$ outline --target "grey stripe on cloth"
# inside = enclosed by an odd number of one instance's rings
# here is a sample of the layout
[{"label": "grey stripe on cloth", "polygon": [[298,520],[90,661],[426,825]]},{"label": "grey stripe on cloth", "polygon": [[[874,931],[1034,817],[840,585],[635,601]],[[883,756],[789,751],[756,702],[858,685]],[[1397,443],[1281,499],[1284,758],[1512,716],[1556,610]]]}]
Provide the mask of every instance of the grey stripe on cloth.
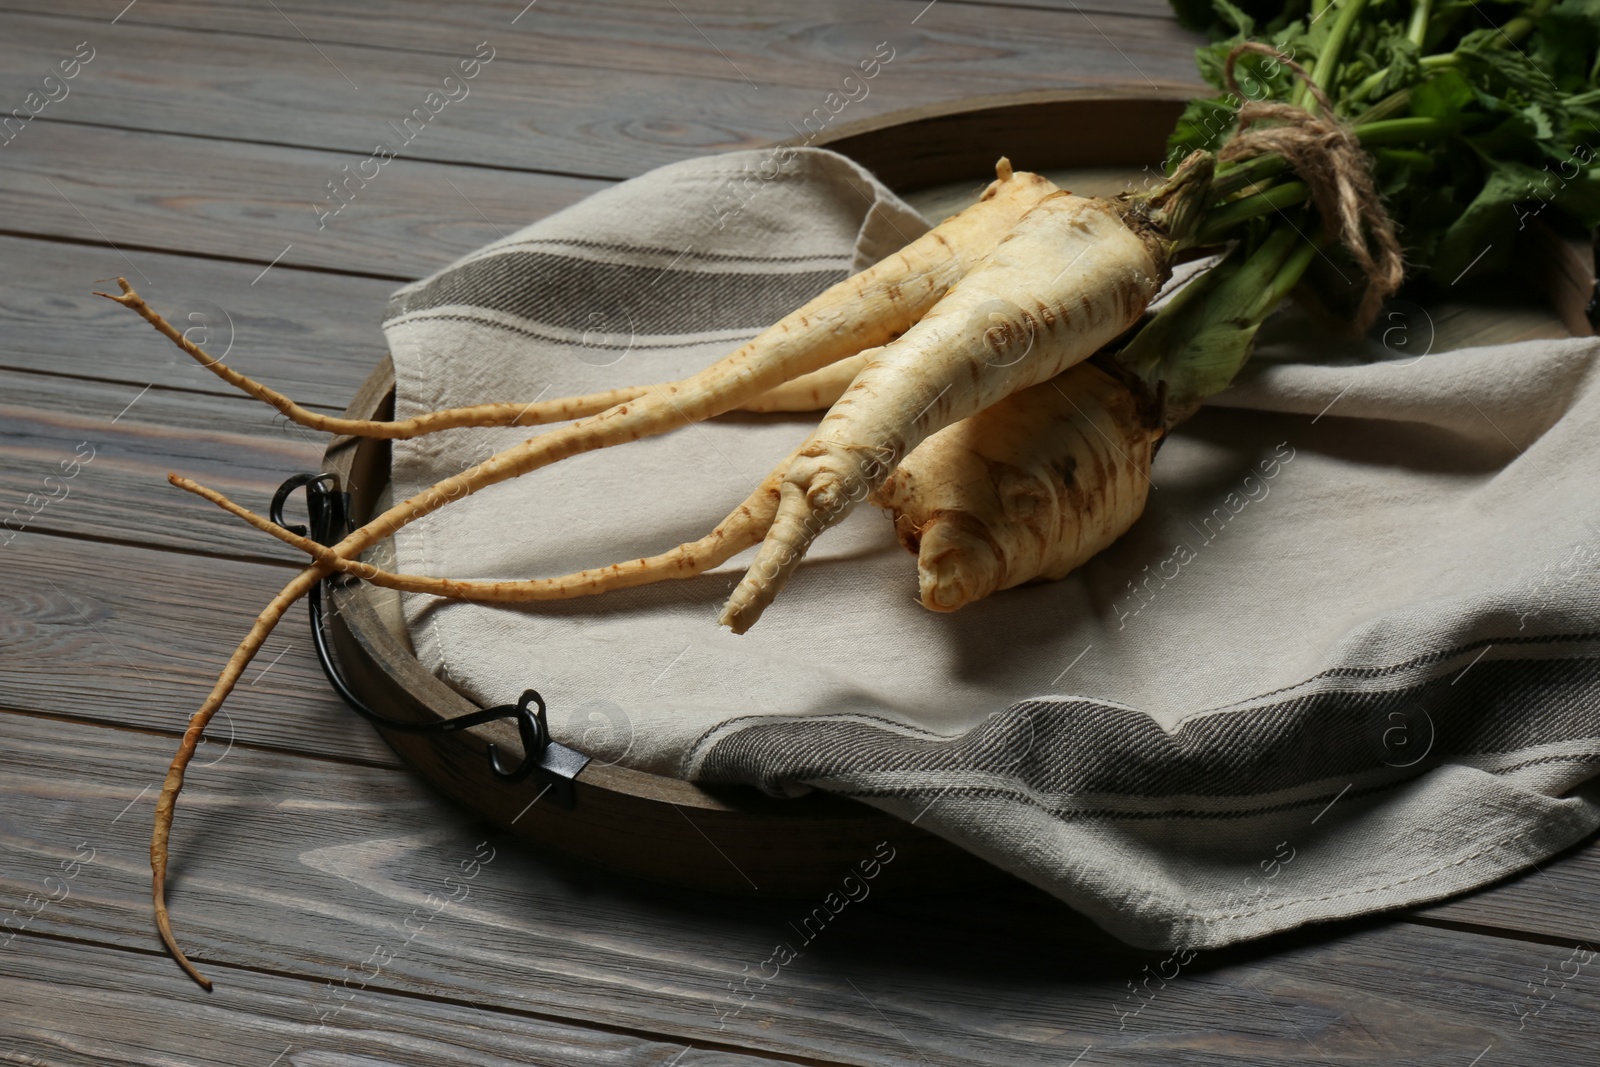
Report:
[{"label": "grey stripe on cloth", "polygon": [[703,271],[589,260],[554,253],[514,251],[479,259],[396,295],[387,312],[390,320],[433,309],[466,307],[486,309],[559,328],[629,338],[637,335],[737,330],[758,331],[848,274],[841,265],[829,270],[762,274],[729,272],[719,276],[718,300],[708,308],[698,299],[707,278]]},{"label": "grey stripe on cloth", "polygon": [[[1025,702],[993,715],[965,735],[944,737],[858,716],[732,720],[707,733],[693,754],[696,776],[708,782],[756,782],[777,793],[805,783],[875,804],[928,827],[1067,899],[1126,941],[1160,950],[1215,947],[1305,922],[1346,918],[1474,887],[1578,841],[1600,825],[1600,792],[1590,780],[1600,768],[1600,633],[1486,639],[1382,669],[1333,672],[1330,687],[1229,714],[1199,717],[1169,735],[1137,711],[1091,700]],[[1386,678],[1384,688],[1347,688],[1351,675]],[[1515,658],[1478,661],[1476,655],[1495,647],[1515,652]],[[1475,676],[1471,688],[1454,684],[1466,669]]]},{"label": "grey stripe on cloth", "polygon": [[[533,685],[549,700],[553,735],[604,760],[707,782],[749,784],[780,795],[830,789],[897,814],[1050,891],[1126,941],[1161,949],[1213,947],[1300,925],[1435,900],[1540,862],[1600,826],[1600,340],[1539,341],[1387,362],[1288,313],[1269,321],[1247,376],[1164,442],[1145,514],[1123,538],[1065,580],[1010,589],[946,616],[915,604],[915,568],[882,515],[863,507],[822,538],[758,627],[738,638],[715,626],[716,612],[749,554],[702,576],[586,599],[501,607],[406,596],[407,629],[421,662],[478,703],[501,704]],[[927,223],[853,163],[825,151],[802,150],[774,173],[769,153],[739,153],[676,164],[622,184],[491,245],[395,295],[386,329],[397,372],[396,415],[486,401],[529,400],[681,378],[706,365],[846,272],[859,270],[924,232]],[[730,416],[580,457],[459,500],[400,531],[394,545],[400,570],[457,577],[542,577],[654,554],[709,531],[817,422],[807,416]],[[406,497],[529,435],[527,428],[459,430],[393,444],[392,488]]]},{"label": "grey stripe on cloth", "polygon": [[[768,717],[725,722],[696,746],[695,776],[710,782],[758,782],[773,792],[792,782],[828,782],[830,790],[856,795],[930,796],[943,790],[941,775],[1005,768],[1012,780],[983,791],[1026,799],[1047,796],[1069,798],[1052,811],[1061,818],[1130,817],[1240,818],[1254,814],[1283,791],[1369,772],[1398,781],[1451,761],[1495,757],[1571,741],[1593,742],[1593,752],[1563,758],[1579,764],[1600,760],[1600,634],[1534,638],[1500,637],[1382,669],[1337,674],[1387,678],[1384,689],[1348,689],[1337,675],[1329,679],[1335,686],[1230,714],[1196,717],[1169,734],[1142,712],[1091,700],[1022,702],[960,737],[912,737],[859,718],[810,718],[778,723]],[[1580,645],[1584,657],[1487,660],[1472,665],[1473,685],[1457,687],[1450,676],[1421,677],[1442,661],[1457,671],[1475,654],[1489,649],[1537,646],[1546,654],[1568,650]],[[879,774],[918,781],[880,791],[870,784]]]}]

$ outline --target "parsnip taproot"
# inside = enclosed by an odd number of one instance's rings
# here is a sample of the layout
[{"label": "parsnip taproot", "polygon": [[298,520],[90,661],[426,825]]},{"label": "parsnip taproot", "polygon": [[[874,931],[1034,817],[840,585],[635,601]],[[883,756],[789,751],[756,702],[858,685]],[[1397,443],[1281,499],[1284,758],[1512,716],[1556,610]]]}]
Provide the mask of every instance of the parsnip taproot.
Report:
[{"label": "parsnip taproot", "polygon": [[876,350],[872,349],[851,356],[806,375],[802,375],[782,384],[741,406],[741,410],[752,412],[807,412],[827,409],[840,398],[866,364]]},{"label": "parsnip taproot", "polygon": [[[807,411],[824,396],[829,403],[854,376],[832,365],[893,338],[911,325],[990,249],[1034,203],[1057,189],[1049,180],[1029,172],[1014,172],[1004,157],[996,165],[997,176],[978,201],[880,263],[833,286],[753,339],[722,362],[742,362],[754,374],[763,362],[785,368],[763,377],[771,383],[766,390],[743,390],[720,410]],[[496,402],[432,411],[401,420],[353,419],[312,411],[211,356],[119,279],[122,295],[99,293],[130,308],[207,370],[233,386],[273,407],[292,422],[327,433],[401,440],[453,428],[543,425],[597,415],[648,397],[664,398],[668,406],[683,403],[674,397],[688,384],[723,365],[716,364],[687,381],[622,387],[584,395],[526,402]]]},{"label": "parsnip taproot", "polygon": [[753,625],[780,590],[816,538],[847,515],[891,474],[898,463],[927,437],[1085,359],[1134,324],[1169,273],[1174,233],[1186,228],[1210,184],[1211,160],[1197,155],[1155,196],[1115,202],[1056,193],[1042,199],[985,258],[912,328],[874,355],[797,455],[781,486],[778,514],[756,558],[725,606],[719,621],[739,633]]},{"label": "parsnip taproot", "polygon": [[[331,547],[332,555],[348,561],[410,523],[458,498],[581,453],[659,434],[726,412],[789,380],[891,340],[907,331],[1042,198],[1054,193],[1054,186],[1040,176],[1015,172],[1004,159],[981,200],[872,267],[832,287],[720,361],[690,377],[522,442],[393,506]],[[183,954],[172,932],[164,895],[168,845],[177,797],[203,732],[289,605],[338,568],[326,559],[308,566],[275,597],[237,648],[200,707],[193,713],[159,794],[151,845],[153,903],[162,940],[186,972],[207,988],[210,984]],[[205,365],[217,362],[168,325],[164,329],[125,279],[118,278],[121,295],[100,294],[132,308]],[[332,432],[358,434],[375,428],[357,419],[321,425]]]},{"label": "parsnip taproot", "polygon": [[741,551],[760,542],[770,526],[777,509],[778,487],[793,456],[792,452],[759,483],[755,490],[705,536],[654,556],[638,558],[551,578],[512,580],[469,580],[388,572],[362,560],[342,558],[325,545],[284,528],[242,506],[217,491],[173,473],[168,480],[177,487],[201,497],[251,525],[308,554],[315,564],[327,564],[337,571],[390,589],[482,603],[520,603],[572,599],[669,580],[693,578],[726,562]]},{"label": "parsnip taproot", "polygon": [[931,436],[915,448],[869,499],[891,513],[900,543],[917,556],[920,600],[928,609],[949,612],[997,591],[1032,581],[1062,578],[1120,537],[1142,513],[1148,492],[1151,459],[1162,432],[1157,404],[1090,363],[1080,363],[1054,378],[1021,391]]}]

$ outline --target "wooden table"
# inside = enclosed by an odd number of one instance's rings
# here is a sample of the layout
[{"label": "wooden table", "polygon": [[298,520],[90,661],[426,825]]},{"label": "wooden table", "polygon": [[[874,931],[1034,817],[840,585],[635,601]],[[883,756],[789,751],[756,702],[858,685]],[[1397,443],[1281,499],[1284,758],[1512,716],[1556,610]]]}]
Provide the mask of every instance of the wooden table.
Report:
[{"label": "wooden table", "polygon": [[[293,395],[339,409],[382,352],[378,321],[389,291],[514,227],[662,162],[779,139],[881,41],[896,51],[857,117],[980,95],[1073,85],[1123,93],[1192,88],[1191,39],[1157,0],[883,1],[663,0],[330,4],[299,0],[6,0],[0,4],[0,111],[46,89],[56,97],[0,147],[0,512],[54,496],[0,553],[0,899],[23,929],[0,950],[0,1062],[187,1064],[1016,1064],[1407,1063],[1462,1067],[1590,1062],[1599,962],[1570,978],[1574,946],[1600,943],[1589,902],[1600,883],[1600,852],[1587,846],[1513,882],[1417,913],[1314,929],[1198,958],[1170,982],[1141,986],[1155,957],[1117,946],[1054,900],[1020,886],[964,895],[871,900],[852,909],[736,1014],[731,989],[760,967],[805,902],[719,899],[662,890],[516,849],[438,798],[333,696],[318,673],[297,611],[258,658],[197,761],[175,834],[172,902],[184,941],[219,986],[204,995],[163,954],[150,921],[147,844],[153,796],[182,726],[254,611],[288,575],[294,556],[164,483],[178,469],[258,506],[287,473],[315,467],[324,442],[230,391],[122,310],[89,294],[99,280],[125,274],[159,305],[183,308],[232,363]],[[464,99],[452,102],[335,217],[317,223],[326,183],[367,156],[482,41],[495,51]],[[44,80],[61,60],[92,52],[66,90]],[[67,484],[44,481],[72,457],[92,457]]]}]

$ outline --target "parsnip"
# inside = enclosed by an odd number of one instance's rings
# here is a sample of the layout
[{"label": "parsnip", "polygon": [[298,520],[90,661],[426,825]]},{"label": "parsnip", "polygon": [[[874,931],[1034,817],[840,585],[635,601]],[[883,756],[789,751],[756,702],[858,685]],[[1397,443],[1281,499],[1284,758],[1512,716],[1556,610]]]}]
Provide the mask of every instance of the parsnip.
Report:
[{"label": "parsnip", "polygon": [[933,435],[916,447],[869,499],[892,513],[899,542],[916,555],[921,603],[932,610],[949,612],[998,591],[1030,581],[1062,578],[1120,537],[1141,514],[1148,494],[1150,462],[1161,431],[1157,406],[1092,364],[1081,363],[1052,379],[1021,391]]},{"label": "parsnip", "polygon": [[840,398],[876,351],[872,349],[844,359],[806,375],[802,375],[780,385],[741,406],[741,410],[753,412],[807,412],[827,409]]},{"label": "parsnip", "polygon": [[[874,355],[793,462],[781,488],[778,514],[755,560],[725,606],[720,621],[737,632],[745,632],[770,604],[816,537],[837,523],[891,474],[896,464],[927,437],[1081,361],[1135,323],[1168,274],[1172,245],[1164,223],[1152,221],[1144,210],[1155,206],[1166,221],[1163,199],[1182,210],[1185,186],[1209,184],[1210,160],[1201,156],[1178,174],[1156,199],[1115,202],[1055,193],[1040,201],[996,248],[909,331]],[[1064,265],[1047,279],[1038,267],[1043,263]]]},{"label": "parsnip", "polygon": [[[331,555],[348,561],[402,527],[460,497],[584,452],[658,434],[726,412],[789,380],[899,337],[921,318],[1053,186],[1038,175],[1015,174],[1003,159],[983,199],[867,270],[833,286],[725,358],[693,376],[516,445],[388,509],[331,548]],[[205,728],[288,607],[339,566],[325,556],[294,577],[260,615],[189,722],[162,786],[151,843],[152,896],[161,938],[180,965],[201,985],[210,986],[177,945],[164,897],[168,845],[177,796]],[[147,307],[123,278],[118,279],[121,295],[102,294],[133,309],[192,356],[207,366],[216,362]],[[356,434],[374,427],[357,419],[331,423],[319,417],[320,429]]]},{"label": "parsnip", "polygon": [[176,474],[168,474],[170,484],[206,499],[251,525],[308,554],[316,564],[325,564],[375,585],[403,591],[484,603],[517,603],[572,599],[669,580],[692,578],[722,564],[746,548],[759,543],[769,529],[777,508],[778,486],[793,456],[792,452],[765,477],[755,490],[707,535],[655,556],[635,559],[552,578],[515,580],[466,580],[388,572],[362,560],[341,558],[325,545],[292,532],[247,509],[214,490]]},{"label": "parsnip", "polygon": [[541,425],[592,416],[650,397],[675,409],[685,402],[679,393],[727,365],[736,365],[770,383],[767,390],[742,388],[735,394],[719,383],[729,402],[710,414],[737,409],[760,412],[813,410],[816,399],[848,384],[855,374],[824,368],[896,337],[925,313],[958,279],[987,253],[1029,208],[1057,188],[1041,175],[1014,171],[1004,157],[996,165],[997,176],[978,201],[880,263],[833,286],[753,339],[727,358],[685,381],[632,386],[545,401],[488,403],[435,411],[396,421],[352,419],[310,411],[279,392],[244,375],[208,353],[150,307],[122,278],[122,295],[98,293],[133,310],[206,369],[242,391],[272,406],[291,421],[323,432],[389,439],[405,439],[454,428]]}]

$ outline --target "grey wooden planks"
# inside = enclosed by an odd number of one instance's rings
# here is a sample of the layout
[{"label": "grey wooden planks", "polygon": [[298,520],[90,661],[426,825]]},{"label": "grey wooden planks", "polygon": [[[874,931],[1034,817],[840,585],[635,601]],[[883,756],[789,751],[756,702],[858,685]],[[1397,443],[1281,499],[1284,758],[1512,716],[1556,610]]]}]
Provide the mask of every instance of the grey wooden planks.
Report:
[{"label": "grey wooden planks", "polygon": [[[956,2],[827,0],[797,6],[775,6],[763,0],[685,0],[671,6],[642,0],[596,4],[575,0],[440,6],[421,0],[384,4],[382,12],[311,3],[269,5],[165,0],[142,0],[118,20],[118,29],[190,30],[289,41],[310,67],[322,64],[312,84],[337,82],[345,62],[331,51],[327,64],[307,47],[308,39],[324,50],[344,46],[380,50],[406,66],[426,55],[455,58],[454,50],[486,39],[508,61],[539,65],[527,81],[534,90],[549,67],[589,68],[631,78],[676,78],[682,84],[727,81],[745,88],[798,88],[820,98],[884,41],[894,49],[895,91],[916,95],[972,95],[1065,85],[1194,82],[1191,51],[1200,38],[1179,29],[1160,0],[1142,0],[1130,5],[1103,0],[1047,12],[1014,5],[999,16],[993,8]],[[75,18],[88,34],[104,38],[105,4],[94,0],[13,2],[4,9]],[[1066,48],[1081,54],[1072,65],[1058,61]],[[1114,37],[1123,54],[1105,46]]]},{"label": "grey wooden planks", "polygon": [[309,407],[340,412],[386,349],[379,324],[389,295],[398,285],[391,281],[299,270],[281,264],[262,273],[266,264],[228,262],[146,252],[129,253],[150,280],[147,284],[115,250],[97,238],[82,244],[0,237],[0,367],[161,389],[183,390],[233,398],[243,395],[194,362],[132,312],[92,294],[97,290],[116,292],[114,277],[126,274],[152,305],[215,355]]},{"label": "grey wooden planks", "polygon": [[[1027,889],[908,900],[868,900],[841,914],[774,977],[761,965],[809,909],[804,902],[728,901],[642,886],[501,846],[402,771],[332,765],[237,746],[225,759],[191,774],[174,839],[172,902],[180,934],[200,961],[349,982],[351,989],[461,1001],[667,1035],[686,1044],[737,1044],[784,1056],[854,1063],[1066,1063],[1090,1045],[1096,1062],[1199,1064],[1340,1061],[1459,1065],[1491,1047],[1500,1063],[1576,1062],[1588,1042],[1588,1018],[1600,1005],[1600,985],[1572,944],[1538,944],[1406,924],[1368,922],[1165,965],[1113,946],[1065,909]],[[0,766],[15,796],[26,797],[28,814],[4,814],[0,884],[9,897],[36,891],[81,845],[97,850],[62,904],[41,909],[26,934],[151,949],[145,852],[151,784],[164,768],[170,738],[0,714]],[[729,988],[760,972],[772,980],[750,1001],[730,999]],[[308,1026],[338,1004],[305,1005]]]},{"label": "grey wooden planks", "polygon": [[584,179],[395,159],[381,172],[382,184],[374,183],[337,218],[320,229],[313,206],[325,181],[358,157],[318,151],[147,133],[58,122],[39,122],[0,151],[0,215],[9,234],[30,237],[65,237],[87,245],[120,247],[120,269],[136,287],[151,273],[140,262],[145,250],[243,260],[261,268],[273,263],[315,267],[402,281],[425,275],[500,236],[579,200],[608,183]]},{"label": "grey wooden planks", "polygon": [[[295,572],[288,568],[24,532],[0,549],[5,578],[0,598],[0,707],[125,724],[167,732],[158,747],[172,747],[254,616]],[[273,745],[304,753],[396,765],[396,756],[331,692],[312,655],[304,610],[293,609],[248,671],[211,732],[213,752],[224,751],[230,742]],[[19,815],[16,798],[8,796],[7,816]],[[75,502],[69,497],[57,506],[67,510]]]},{"label": "grey wooden planks", "polygon": [[274,490],[291,474],[320,468],[325,436],[287,424],[269,408],[253,400],[0,370],[0,543],[22,530],[146,544],[163,549],[299,563],[305,556],[168,483],[167,474],[174,470],[224,493],[251,509],[264,512]]},{"label": "grey wooden planks", "polygon": [[[223,994],[201,997],[158,951],[149,923],[145,855],[151,797],[179,729],[255,607],[288,575],[285,567],[193,555],[284,551],[162,484],[175,466],[257,499],[315,448],[190,364],[129,314],[86,295],[86,282],[125,272],[157,299],[224,307],[239,329],[231,359],[299,399],[337,409],[383,349],[376,318],[391,287],[607,184],[582,175],[623,176],[696,150],[755,143],[815,106],[837,59],[892,34],[898,53],[865,109],[1072,83],[1130,91],[1194,83],[1189,37],[1173,29],[1159,0],[958,0],[812,4],[543,0],[495,42],[510,80],[474,93],[485,114],[449,113],[322,231],[306,201],[423,82],[433,63],[526,10],[521,0],[441,7],[414,0],[365,7],[237,0],[12,0],[0,17],[0,87],[26,90],[54,40],[111,42],[64,103],[0,153],[3,229],[35,238],[0,239],[0,368],[0,436],[0,501],[14,501],[90,431],[106,446],[60,507],[0,553],[0,709],[0,768],[0,900],[20,905],[82,840],[103,845],[105,854],[0,957],[6,1001],[0,1056],[104,1062],[103,1039],[124,1038],[111,1061],[252,1063],[265,1063],[316,1026],[332,998],[323,985],[406,937],[404,923],[483,835],[403,771],[385,747],[330,696],[303,644],[304,617],[294,613],[251,673],[286,653],[234,701],[180,811],[175,900],[180,931],[211,957]],[[1194,961],[1172,980],[1149,979],[1145,958],[1108,943],[1050,900],[1026,891],[861,904],[735,1017],[727,986],[757,971],[796,914],[794,905],[695,899],[507,849],[332,1021],[326,1044],[306,1044],[284,1062],[679,1062],[742,1062],[732,1045],[817,1063],[1034,1062],[1222,1063],[1377,1062],[1468,1064],[1582,1062],[1594,1000],[1592,967],[1571,975],[1573,944],[1586,938],[1600,851],[1592,844],[1508,885],[1425,910],[1426,921],[1476,926],[1505,936],[1377,922],[1320,930]],[[340,76],[298,31],[365,83],[336,104]],[[96,542],[101,536],[153,543],[149,549]]]},{"label": "grey wooden planks", "polygon": [[305,1009],[326,997],[323,986],[303,978],[245,970],[229,970],[214,996],[196,998],[193,985],[162,956],[25,936],[0,950],[0,997],[6,1005],[6,1022],[0,1034],[0,1062],[28,1064],[118,1063],[130,1067],[167,1067],[180,1055],[184,1064],[198,1067],[277,1063],[374,1067],[378,1064],[418,1067],[511,1067],[531,1062],[558,1067],[779,1067],[784,1062],[716,1048],[692,1047],[647,1035],[600,1030],[462,1003],[366,992],[324,1025]]},{"label": "grey wooden planks", "polygon": [[1080,3],[1076,0],[959,0],[959,2],[994,8],[1011,8],[1022,7],[1046,11],[1094,13],[1107,12],[1114,10],[1120,13],[1158,19],[1175,20],[1172,4],[1167,0],[1127,0],[1114,6],[1102,3]]}]

